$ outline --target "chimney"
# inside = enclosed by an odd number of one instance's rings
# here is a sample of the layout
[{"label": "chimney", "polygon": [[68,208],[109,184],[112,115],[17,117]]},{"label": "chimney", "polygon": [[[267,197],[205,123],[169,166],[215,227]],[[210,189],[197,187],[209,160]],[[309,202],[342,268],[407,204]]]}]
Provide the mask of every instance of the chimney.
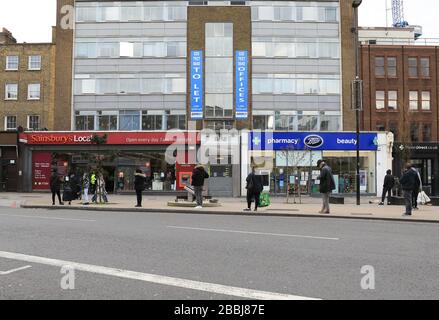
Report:
[{"label": "chimney", "polygon": [[0,32],[0,45],[15,44],[17,43],[16,39],[15,39],[10,31],[3,27],[2,32]]}]

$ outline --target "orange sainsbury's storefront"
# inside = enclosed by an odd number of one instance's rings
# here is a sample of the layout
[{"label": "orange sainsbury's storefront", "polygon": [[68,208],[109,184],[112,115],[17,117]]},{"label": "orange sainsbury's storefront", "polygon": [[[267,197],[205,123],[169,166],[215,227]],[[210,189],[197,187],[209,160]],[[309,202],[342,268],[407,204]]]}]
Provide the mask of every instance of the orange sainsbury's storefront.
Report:
[{"label": "orange sainsbury's storefront", "polygon": [[196,159],[195,155],[200,143],[200,134],[196,132],[178,131],[128,132],[24,132],[19,135],[20,149],[20,169],[23,191],[25,192],[50,190],[50,178],[52,170],[56,167],[58,174],[62,177],[73,173],[78,176],[91,172],[99,166],[103,169],[104,177],[106,181],[107,191],[121,193],[134,191],[134,172],[139,167],[147,176],[147,190],[157,192],[174,192],[182,189]]}]

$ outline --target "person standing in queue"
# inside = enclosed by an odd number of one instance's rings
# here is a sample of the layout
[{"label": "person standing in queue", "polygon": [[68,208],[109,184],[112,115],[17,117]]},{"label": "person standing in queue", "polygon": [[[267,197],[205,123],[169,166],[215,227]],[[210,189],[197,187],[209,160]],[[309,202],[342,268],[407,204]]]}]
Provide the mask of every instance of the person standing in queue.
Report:
[{"label": "person standing in queue", "polygon": [[195,195],[197,204],[196,209],[201,209],[203,204],[203,188],[205,180],[209,178],[209,174],[206,172],[204,167],[200,164],[198,165],[197,165],[193,171],[192,176],[192,185],[194,188]]},{"label": "person standing in queue", "polygon": [[320,170],[320,174],[319,178],[320,182],[319,189],[320,192],[323,196],[323,205],[322,210],[318,213],[326,214],[330,214],[329,200],[331,192],[335,189],[335,182],[332,173],[332,169],[326,164],[324,160],[318,160],[317,165]]},{"label": "person standing in queue", "polygon": [[146,185],[146,175],[140,169],[136,169],[134,182],[136,195],[137,197],[137,205],[134,207],[142,207],[142,193],[145,189]]},{"label": "person standing in queue", "polygon": [[56,168],[52,170],[52,173],[50,181],[50,187],[52,195],[52,205],[55,205],[55,196],[57,196],[58,197],[59,205],[64,205],[64,204],[61,199],[61,183],[60,178],[58,174],[58,170]]},{"label": "person standing in queue", "polygon": [[248,206],[244,211],[251,211],[251,203],[254,198],[255,203],[255,207],[254,211],[258,211],[257,210],[259,203],[260,195],[263,189],[263,185],[261,177],[256,175],[255,173],[255,169],[253,166],[252,169],[246,179],[247,198],[247,202]]}]

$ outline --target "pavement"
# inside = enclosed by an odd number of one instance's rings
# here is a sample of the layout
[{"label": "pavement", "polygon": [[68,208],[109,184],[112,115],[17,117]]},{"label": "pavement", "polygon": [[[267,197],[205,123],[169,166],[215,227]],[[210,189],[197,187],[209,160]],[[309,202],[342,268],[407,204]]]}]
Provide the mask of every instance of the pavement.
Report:
[{"label": "pavement", "polygon": [[[183,300],[327,299],[437,299],[439,295],[439,279],[437,271],[439,266],[439,225],[430,223],[406,223],[395,221],[377,221],[299,217],[292,219],[288,217],[194,214],[92,211],[31,209],[0,207],[0,300],[83,299],[116,300],[125,299],[176,300],[175,306],[181,305]],[[163,319],[176,319],[171,315],[161,315]],[[265,313],[270,316],[269,305]]]},{"label": "pavement", "polygon": [[161,212],[193,214],[244,215],[299,217],[313,217],[385,220],[439,223],[439,207],[424,205],[419,205],[419,210],[413,211],[412,216],[401,216],[405,211],[405,206],[391,205],[378,206],[379,199],[375,197],[361,197],[361,206],[357,206],[355,197],[345,197],[345,204],[331,204],[331,214],[319,214],[318,212],[321,208],[321,198],[304,196],[299,199],[290,198],[288,204],[286,197],[271,197],[271,206],[263,208],[259,208],[257,213],[243,211],[246,206],[246,200],[242,198],[219,198],[220,206],[199,209],[183,207],[168,207],[167,202],[176,200],[173,196],[152,196],[144,195],[143,208],[135,208],[135,195],[109,195],[109,204],[93,204],[85,206],[79,201],[73,201],[71,205],[51,206],[51,195],[46,193],[29,193],[25,194],[13,193],[2,193],[0,197],[0,206],[13,207],[20,207],[30,209],[51,209],[56,210],[60,209],[96,211],[137,212]]}]

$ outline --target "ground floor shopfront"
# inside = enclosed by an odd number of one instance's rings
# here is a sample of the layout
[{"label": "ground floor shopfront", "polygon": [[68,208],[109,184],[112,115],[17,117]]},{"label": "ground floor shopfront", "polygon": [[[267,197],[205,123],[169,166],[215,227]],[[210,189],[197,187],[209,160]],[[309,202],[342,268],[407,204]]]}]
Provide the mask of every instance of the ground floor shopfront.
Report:
[{"label": "ground floor shopfront", "polygon": [[393,162],[394,173],[397,177],[401,176],[405,167],[405,163],[407,160],[417,168],[420,174],[422,180],[423,190],[429,195],[435,196],[439,195],[439,143],[420,143],[406,144],[396,143],[393,149],[394,164]]},{"label": "ground floor shopfront", "polygon": [[[84,172],[89,174],[99,168],[103,173],[106,184],[106,190],[110,193],[121,193],[134,191],[134,174],[136,169],[140,169],[147,175],[147,191],[162,192],[168,192],[182,190],[185,184],[189,183],[190,176],[193,169],[193,164],[186,164],[196,151],[199,144],[198,134],[187,133],[157,132],[100,132],[96,133],[82,132],[36,132],[20,134],[20,147],[22,155],[22,183],[24,192],[46,190],[50,188],[50,178],[52,170],[56,168],[59,176],[63,177],[72,173],[81,178]],[[107,137],[98,144],[91,142],[94,136]]]},{"label": "ground floor shopfront", "polygon": [[17,132],[0,132],[0,192],[17,192],[19,188],[19,183],[18,178],[19,174],[18,165],[18,160],[19,156],[18,151],[18,136]]},{"label": "ground floor shopfront", "polygon": [[[311,194],[318,193],[319,186],[317,161],[322,158],[331,166],[334,177],[336,188],[333,193],[338,194],[354,194],[356,190],[356,148],[357,140],[356,133],[348,132],[315,133],[297,132],[281,132],[267,133],[251,132],[247,137],[243,135],[242,144],[242,158],[245,159],[241,167],[243,180],[252,166],[256,168],[256,173],[263,176],[265,190],[273,194],[285,195],[288,191],[291,194]],[[383,133],[360,133],[360,193],[367,195],[382,194],[382,185],[386,170],[392,168],[391,134]],[[242,187],[242,195],[246,192],[244,183]]]}]

